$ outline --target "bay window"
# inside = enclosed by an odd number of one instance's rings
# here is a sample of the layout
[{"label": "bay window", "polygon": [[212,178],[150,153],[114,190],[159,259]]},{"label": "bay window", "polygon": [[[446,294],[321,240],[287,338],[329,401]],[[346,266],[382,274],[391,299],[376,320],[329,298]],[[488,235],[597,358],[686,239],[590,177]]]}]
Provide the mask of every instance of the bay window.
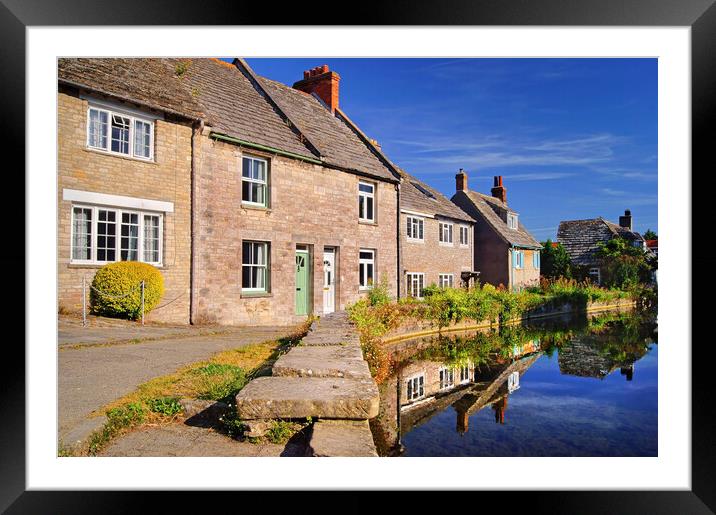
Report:
[{"label": "bay window", "polygon": [[102,264],[118,261],[142,261],[159,267],[162,263],[163,214],[107,207],[74,205],[72,209],[71,263],[82,264]]}]

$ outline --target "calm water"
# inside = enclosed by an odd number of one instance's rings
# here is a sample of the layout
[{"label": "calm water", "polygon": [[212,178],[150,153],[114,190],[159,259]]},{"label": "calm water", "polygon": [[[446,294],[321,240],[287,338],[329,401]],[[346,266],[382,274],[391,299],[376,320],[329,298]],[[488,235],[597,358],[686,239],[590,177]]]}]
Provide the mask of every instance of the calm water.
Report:
[{"label": "calm water", "polygon": [[649,317],[620,314],[608,314],[597,317],[566,320],[503,330],[501,334],[494,332],[455,334],[448,338],[434,337],[401,342],[393,354],[399,371],[381,385],[381,415],[372,425],[381,454],[411,456],[657,456],[657,362],[656,325]]}]

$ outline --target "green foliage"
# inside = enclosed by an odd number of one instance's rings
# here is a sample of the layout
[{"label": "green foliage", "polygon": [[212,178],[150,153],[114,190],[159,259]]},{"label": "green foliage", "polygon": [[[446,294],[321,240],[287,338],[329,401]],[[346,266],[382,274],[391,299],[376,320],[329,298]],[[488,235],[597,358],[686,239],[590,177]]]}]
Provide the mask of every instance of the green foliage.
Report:
[{"label": "green foliage", "polygon": [[266,434],[266,438],[272,443],[277,444],[282,444],[286,442],[294,435],[297,430],[297,425],[288,421],[280,420],[275,420]]},{"label": "green foliage", "polygon": [[171,417],[181,412],[183,408],[177,397],[163,397],[159,398],[151,399],[147,402],[150,411]]},{"label": "green foliage", "polygon": [[221,425],[221,429],[229,436],[233,438],[238,438],[243,435],[247,428],[246,424],[239,418],[234,406],[230,403],[230,409],[222,416],[218,419]]},{"label": "green foliage", "polygon": [[388,290],[388,284],[387,277],[383,276],[378,284],[374,284],[370,290],[368,291],[367,298],[371,306],[377,306],[389,303],[390,302],[390,298]]},{"label": "green foliage", "polygon": [[175,68],[175,72],[178,77],[182,77],[188,70],[191,63],[190,61],[186,60],[185,61],[181,61],[176,64]]},{"label": "green foliage", "polygon": [[111,439],[122,431],[140,424],[146,419],[146,408],[140,403],[130,403],[119,407],[111,409],[106,412],[107,421],[103,427],[91,435],[89,442],[89,454],[94,455],[102,449]]},{"label": "green foliage", "polygon": [[635,288],[638,284],[650,283],[653,266],[648,259],[646,252],[640,247],[635,247],[631,242],[624,238],[614,238],[605,243],[599,242],[597,254],[602,263],[602,284],[609,287],[627,290]]},{"label": "green foliage", "polygon": [[542,242],[543,248],[540,252],[540,274],[544,277],[553,279],[561,277],[572,278],[572,267],[571,260],[566,250],[560,242],[555,247],[549,238],[546,242]]},{"label": "green foliage", "polygon": [[95,274],[90,291],[90,304],[92,313],[103,316],[137,319],[141,317],[142,311],[140,282],[144,281],[145,285],[144,294],[144,312],[148,313],[158,305],[164,293],[164,280],[160,271],[150,264],[131,261],[123,261],[108,264],[100,268]]},{"label": "green foliage", "polygon": [[658,237],[656,233],[650,229],[646,229],[648,230],[643,234],[644,239],[647,240],[654,240],[658,239]]},{"label": "green foliage", "polygon": [[198,399],[217,400],[231,399],[247,384],[247,379],[245,371],[236,365],[213,363],[208,364],[193,371],[193,372],[200,380]]}]

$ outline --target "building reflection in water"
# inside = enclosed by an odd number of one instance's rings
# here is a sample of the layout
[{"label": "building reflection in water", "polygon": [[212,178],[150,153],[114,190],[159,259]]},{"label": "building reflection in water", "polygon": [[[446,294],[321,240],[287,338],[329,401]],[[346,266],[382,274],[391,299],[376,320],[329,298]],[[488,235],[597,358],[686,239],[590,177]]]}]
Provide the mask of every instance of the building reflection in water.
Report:
[{"label": "building reflection in water", "polygon": [[[488,406],[494,411],[495,424],[505,425],[509,396],[520,388],[520,378],[541,357],[540,340],[533,338],[513,347],[509,356],[496,356],[477,367],[472,363],[449,365],[438,359],[415,359],[405,355],[398,373],[381,386],[381,415],[371,423],[380,453],[385,456],[402,454],[401,436],[430,420],[435,415],[449,408],[454,409],[456,414],[455,429],[460,436],[468,432],[470,417]],[[613,355],[604,346],[600,337],[581,336],[572,338],[558,349],[558,362],[561,374],[602,379],[618,368],[627,381],[633,381],[634,363],[646,353],[646,347],[636,345],[628,352],[618,352]],[[445,339],[434,338],[418,342],[410,342],[414,349],[424,349],[431,344],[445,345]]]}]

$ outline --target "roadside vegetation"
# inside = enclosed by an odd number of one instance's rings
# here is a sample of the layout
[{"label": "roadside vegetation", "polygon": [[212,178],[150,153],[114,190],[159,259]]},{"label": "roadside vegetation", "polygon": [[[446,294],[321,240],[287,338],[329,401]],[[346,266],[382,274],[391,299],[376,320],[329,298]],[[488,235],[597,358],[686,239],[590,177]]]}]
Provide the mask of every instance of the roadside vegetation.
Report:
[{"label": "roadside vegetation", "polygon": [[[276,359],[303,338],[313,320],[309,320],[292,334],[279,340],[265,342],[217,353],[208,360],[186,366],[171,374],[155,378],[141,385],[134,391],[97,411],[93,415],[106,415],[107,421],[103,427],[91,435],[86,454],[95,456],[114,438],[144,424],[150,423],[157,424],[173,422],[183,415],[180,399],[200,399],[226,402],[232,412],[235,395],[253,378],[267,373]],[[239,436],[243,430],[242,423],[229,417],[223,420],[224,431],[231,436]],[[288,431],[288,426],[279,424],[278,428],[273,428],[268,437],[269,441],[281,441]],[[62,448],[62,455],[67,455],[67,451]]]},{"label": "roadside vegetation", "polygon": [[539,285],[514,292],[501,287],[489,285],[476,286],[468,290],[459,288],[439,288],[434,285],[426,287],[423,292],[423,299],[405,298],[395,301],[390,300],[386,280],[375,286],[367,296],[348,308],[349,314],[360,332],[364,355],[376,380],[380,382],[391,374],[394,368],[380,338],[390,331],[411,320],[426,321],[439,328],[469,320],[476,324],[485,322],[501,326],[518,319],[527,312],[541,308],[557,307],[568,303],[577,309],[582,309],[592,302],[608,303],[623,299],[636,299],[643,293],[637,288],[628,291],[615,288],[603,288],[586,281],[579,282],[574,279],[560,278],[551,280],[544,278]]}]

